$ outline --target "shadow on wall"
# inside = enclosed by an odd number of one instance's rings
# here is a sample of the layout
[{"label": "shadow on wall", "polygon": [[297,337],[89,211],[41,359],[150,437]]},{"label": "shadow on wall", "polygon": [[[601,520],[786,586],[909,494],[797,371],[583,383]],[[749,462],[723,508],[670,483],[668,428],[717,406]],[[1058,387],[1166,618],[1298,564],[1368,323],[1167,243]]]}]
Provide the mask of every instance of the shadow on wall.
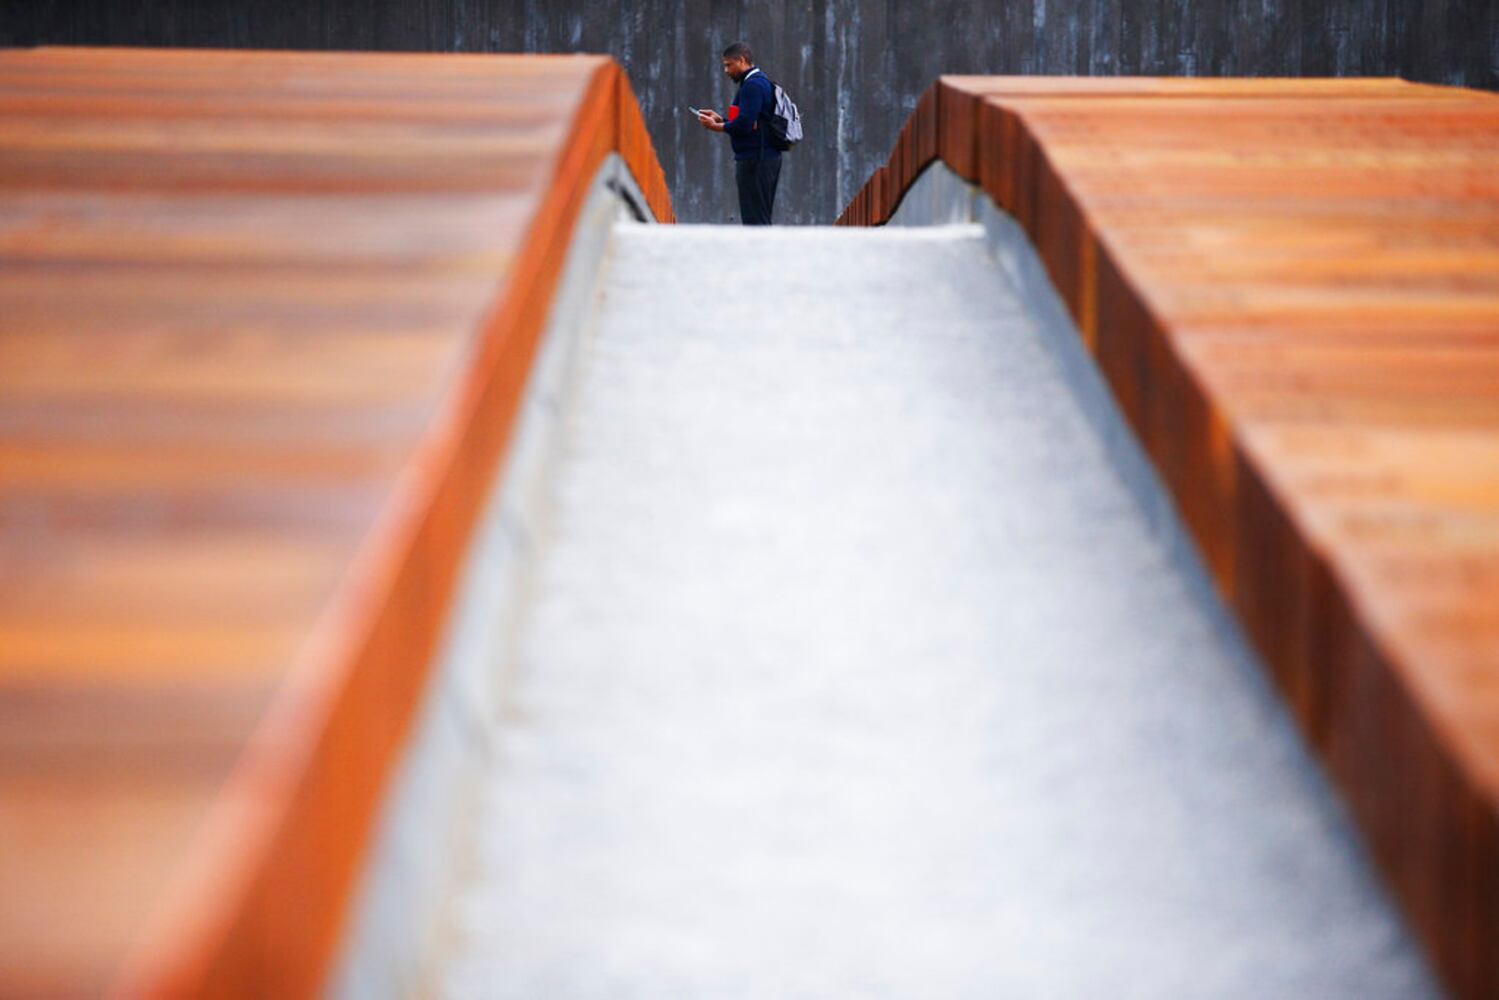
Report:
[{"label": "shadow on wall", "polygon": [[1423,81],[1499,89],[1499,5],[1486,0],[1345,0],[1341,3],[1245,4],[1232,0],[1020,0],[1002,5],[944,0],[915,4],[845,0],[764,0],[728,4],[689,0],[644,5],[578,0],[431,0],[423,4],[378,0],[355,5],[324,0],[268,0],[252,6],[217,0],[146,0],[128,5],[111,0],[0,4],[0,45],[97,44],[264,48],[466,51],[605,52],[617,57],[630,73],[682,222],[738,221],[726,139],[702,131],[683,110],[686,105],[724,107],[733,88],[719,73],[717,54],[734,39],[751,43],[767,73],[793,93],[804,117],[808,137],[787,160],[776,210],[778,222],[829,223],[886,155],[921,92],[941,73],[1256,76],[1396,75]]}]

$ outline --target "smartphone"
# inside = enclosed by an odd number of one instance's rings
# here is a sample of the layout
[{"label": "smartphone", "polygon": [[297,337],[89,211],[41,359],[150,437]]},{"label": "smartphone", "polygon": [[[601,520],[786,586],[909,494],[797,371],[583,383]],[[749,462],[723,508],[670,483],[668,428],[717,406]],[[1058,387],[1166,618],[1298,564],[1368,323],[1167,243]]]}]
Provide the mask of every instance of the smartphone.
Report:
[{"label": "smartphone", "polygon": [[699,116],[701,113],[700,109],[695,108],[687,105],[686,111],[691,115],[695,117]]}]

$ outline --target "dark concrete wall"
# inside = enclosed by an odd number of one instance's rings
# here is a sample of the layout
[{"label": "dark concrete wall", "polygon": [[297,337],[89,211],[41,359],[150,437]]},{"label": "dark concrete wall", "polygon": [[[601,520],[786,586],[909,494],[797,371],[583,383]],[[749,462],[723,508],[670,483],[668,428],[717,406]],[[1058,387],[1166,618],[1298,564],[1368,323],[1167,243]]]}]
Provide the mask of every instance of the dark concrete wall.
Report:
[{"label": "dark concrete wall", "polygon": [[1499,0],[1012,0],[986,3],[944,0],[637,0],[630,4],[584,0],[0,0],[0,44],[108,44],[343,49],[609,52],[621,60],[636,87],[682,221],[730,221],[736,217],[726,138],[704,132],[680,110],[687,103],[725,106],[732,90],[717,72],[717,53],[739,38],[754,46],[767,72],[791,91],[803,113],[808,138],[784,166],[777,221],[829,222],[890,150],[900,125],[925,87],[941,72],[1206,75],[1398,75],[1419,80],[1499,89]]}]

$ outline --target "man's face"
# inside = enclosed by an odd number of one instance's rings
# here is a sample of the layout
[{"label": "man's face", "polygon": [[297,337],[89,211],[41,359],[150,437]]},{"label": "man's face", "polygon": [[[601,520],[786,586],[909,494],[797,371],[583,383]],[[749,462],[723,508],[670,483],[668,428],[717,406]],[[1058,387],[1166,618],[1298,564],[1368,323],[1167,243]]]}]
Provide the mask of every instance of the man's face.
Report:
[{"label": "man's face", "polygon": [[741,57],[724,57],[722,61],[723,72],[729,78],[736,81],[751,68],[749,61]]}]

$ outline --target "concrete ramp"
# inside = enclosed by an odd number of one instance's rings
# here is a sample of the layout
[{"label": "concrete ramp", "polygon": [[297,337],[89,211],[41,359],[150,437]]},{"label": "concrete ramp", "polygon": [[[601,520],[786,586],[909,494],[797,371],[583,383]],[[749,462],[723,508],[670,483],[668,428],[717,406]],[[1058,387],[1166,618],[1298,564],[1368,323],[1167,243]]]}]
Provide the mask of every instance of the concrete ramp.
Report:
[{"label": "concrete ramp", "polygon": [[505,663],[504,705],[435,975],[436,992],[451,997],[867,996],[1414,997],[1433,990],[1423,966],[1310,758],[1176,528],[1160,519],[1097,424],[1095,388],[1063,375],[1073,343],[1048,336],[988,253],[980,226],[866,230],[622,227],[617,230],[551,481],[550,502],[514,663]]}]

